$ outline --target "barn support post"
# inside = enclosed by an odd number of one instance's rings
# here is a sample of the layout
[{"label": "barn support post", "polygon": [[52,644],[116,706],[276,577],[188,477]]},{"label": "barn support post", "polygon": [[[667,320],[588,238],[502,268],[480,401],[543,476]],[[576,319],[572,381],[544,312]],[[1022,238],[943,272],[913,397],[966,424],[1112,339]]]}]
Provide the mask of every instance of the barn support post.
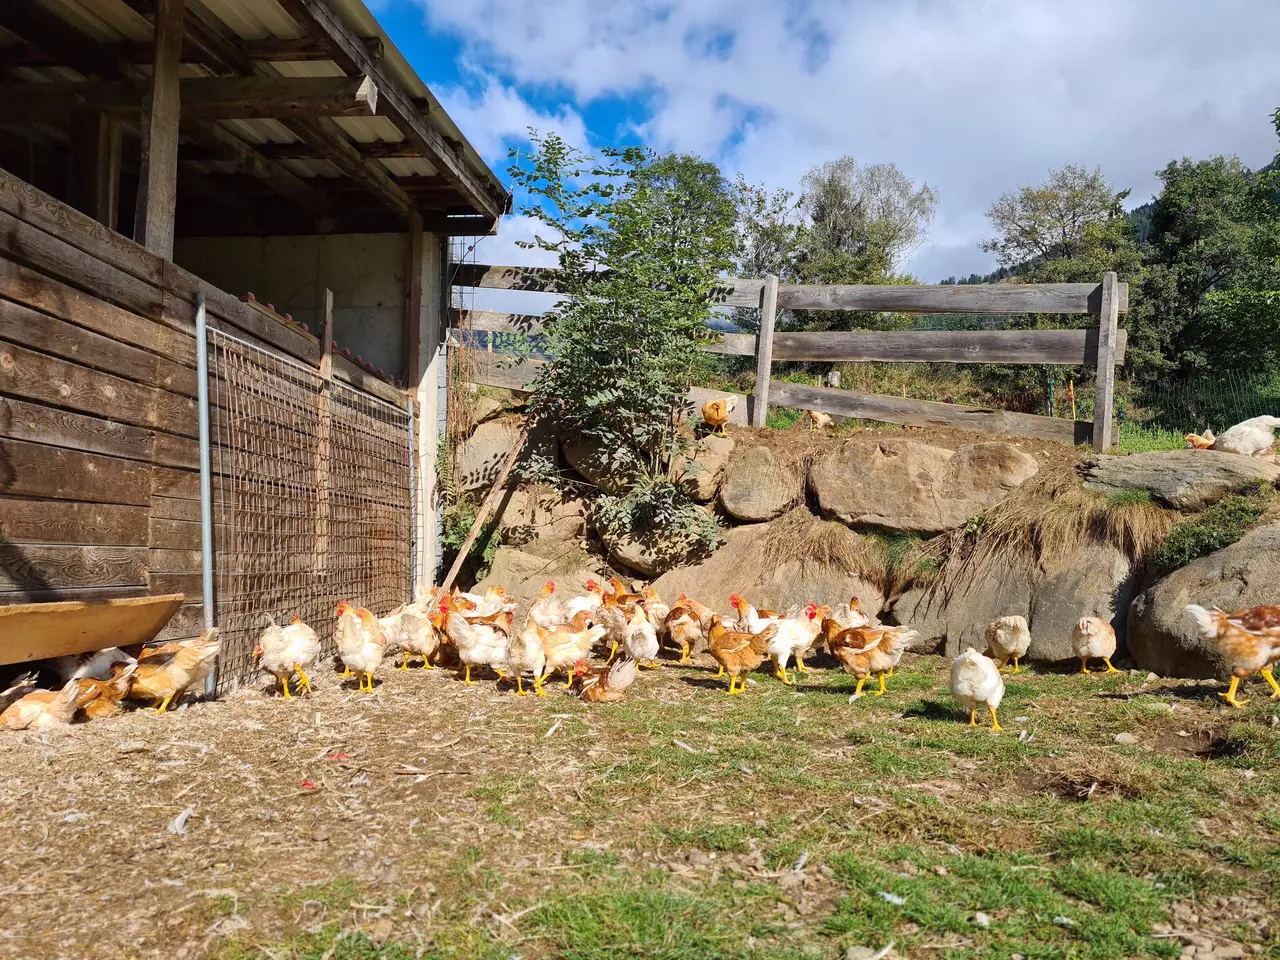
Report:
[{"label": "barn support post", "polygon": [[417,581],[414,588],[416,595],[422,595],[434,585],[438,566],[437,543],[439,528],[436,464],[439,442],[439,424],[445,405],[442,388],[446,372],[442,335],[447,297],[445,271],[444,240],[428,232],[422,238],[420,259],[414,268],[420,272],[420,292],[415,316],[410,319],[417,327],[417,354],[413,364],[416,372],[409,384],[417,399],[418,426],[415,450],[415,565]]},{"label": "barn support post", "polygon": [[1103,274],[1100,303],[1095,405],[1094,410],[1092,444],[1095,451],[1105,452],[1112,446],[1114,433],[1115,395],[1115,367],[1119,306],[1118,278],[1115,272],[1109,271]]},{"label": "barn support post", "polygon": [[[207,316],[205,297],[198,292],[195,296],[196,308],[195,331],[197,354],[200,492],[201,544],[202,610],[203,631],[207,631],[214,626],[214,547],[209,380]],[[205,693],[210,696],[215,692],[217,681],[217,664],[206,682]]]},{"label": "barn support post", "polygon": [[179,80],[185,0],[158,0],[155,8],[153,70],[150,85],[143,104],[141,128],[141,160],[134,232],[134,240],[166,260],[172,259],[175,224],[180,107]]},{"label": "barn support post", "polygon": [[765,278],[761,292],[756,357],[756,381],[750,413],[750,424],[755,427],[764,427],[767,421],[774,333],[778,287],[778,278],[770,273]]}]

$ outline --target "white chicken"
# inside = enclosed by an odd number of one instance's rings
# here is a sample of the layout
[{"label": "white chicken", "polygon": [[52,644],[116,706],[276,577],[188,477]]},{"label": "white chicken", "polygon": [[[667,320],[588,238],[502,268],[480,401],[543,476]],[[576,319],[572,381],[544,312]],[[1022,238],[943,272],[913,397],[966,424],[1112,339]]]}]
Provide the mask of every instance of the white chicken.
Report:
[{"label": "white chicken", "polygon": [[378,622],[388,637],[387,655],[398,652],[404,656],[398,669],[407,670],[409,660],[415,657],[422,658],[422,669],[433,669],[429,659],[438,650],[440,643],[439,634],[428,618],[431,607],[420,603],[402,605]]},{"label": "white chicken", "polygon": [[566,622],[572,621],[578,614],[585,611],[593,615],[600,605],[603,597],[603,587],[591,577],[585,581],[586,594],[574,597],[567,601],[565,607],[565,618]]},{"label": "white chicken", "polygon": [[634,659],[637,664],[655,668],[660,665],[655,661],[659,651],[659,643],[656,630],[650,621],[642,605],[637,604],[633,609],[623,631],[623,648],[630,658]]},{"label": "white chicken", "polygon": [[877,625],[877,621],[862,610],[858,596],[852,596],[849,602],[833,611],[832,618],[844,629],[860,628]]},{"label": "white chicken", "polygon": [[990,711],[993,731],[1002,731],[998,721],[997,710],[1002,700],[1005,689],[1004,681],[994,661],[970,647],[952,662],[950,684],[950,691],[959,704],[970,711],[970,726],[976,726],[976,710],[979,705],[985,705]]},{"label": "white chicken", "polygon": [[77,710],[76,700],[79,689],[76,680],[69,680],[61,690],[34,690],[9,705],[0,715],[0,728],[16,730],[30,729],[41,730],[64,726],[71,723]]},{"label": "white chicken", "polygon": [[311,687],[305,669],[314,665],[319,658],[321,647],[316,631],[296,616],[287,626],[279,626],[268,613],[269,625],[265,628],[253,653],[261,669],[280,680],[285,698],[291,698],[289,679],[295,672],[298,676],[300,687],[311,693]]},{"label": "white chicken", "polygon": [[384,658],[388,642],[384,629],[370,611],[364,608],[352,608],[344,600],[337,606],[338,622],[335,631],[335,641],[344,666],[343,676],[349,676],[353,670],[360,675],[360,691],[373,693],[373,674]]},{"label": "white chicken", "polygon": [[1014,665],[1013,673],[1019,673],[1019,660],[1024,657],[1029,649],[1031,638],[1027,620],[1018,614],[999,618],[988,625],[986,632],[986,655],[996,661],[1002,673],[1011,658]]},{"label": "white chicken", "polygon": [[443,618],[443,631],[455,645],[464,668],[464,683],[472,685],[471,670],[473,666],[490,665],[501,675],[500,669],[506,660],[508,641],[512,628],[512,614],[508,612],[497,613],[492,622],[470,622],[450,605],[445,605],[430,615],[433,625],[440,626]]},{"label": "white chicken", "polygon": [[54,658],[53,664],[64,683],[70,680],[86,678],[104,680],[112,676],[112,666],[117,663],[128,664],[136,662],[135,658],[127,654],[118,647],[110,647],[105,649],[79,654]]},{"label": "white chicken", "polygon": [[1270,416],[1259,416],[1244,421],[1230,428],[1217,437],[1213,444],[1212,449],[1245,456],[1266,456],[1275,442],[1275,431],[1280,428],[1280,417]]},{"label": "white chicken", "polygon": [[658,633],[660,641],[671,606],[661,601],[657,592],[652,586],[644,586],[641,591],[643,605],[648,619]]},{"label": "white chicken", "polygon": [[535,600],[530,607],[528,614],[528,619],[534,621],[539,626],[546,630],[553,630],[566,621],[566,613],[565,606],[561,600],[555,596],[556,586],[554,581],[547,581]]},{"label": "white chicken", "polygon": [[778,622],[777,631],[769,642],[766,650],[775,667],[775,676],[788,686],[793,684],[787,673],[787,666],[791,656],[795,657],[797,671],[807,672],[802,657],[811,649],[819,634],[823,620],[832,611],[828,608],[809,603],[795,615],[789,616]]},{"label": "white chicken", "polygon": [[1117,643],[1115,631],[1108,622],[1095,617],[1080,618],[1073,628],[1071,639],[1073,652],[1081,661],[1081,673],[1090,673],[1087,664],[1089,658],[1101,658],[1106,664],[1108,673],[1119,672],[1111,665],[1110,658],[1115,654]]},{"label": "white chicken", "polygon": [[763,614],[743,597],[735,593],[730,596],[729,601],[731,605],[738,613],[739,617],[736,623],[736,631],[757,634],[780,621],[782,617],[770,611]]},{"label": "white chicken", "polygon": [[526,695],[523,685],[523,676],[529,673],[532,677],[536,693],[540,696],[544,695],[541,684],[546,662],[545,654],[539,631],[539,624],[531,617],[526,622],[525,628],[518,633],[512,632],[508,639],[501,672],[514,675],[517,686],[517,695]]},{"label": "white chicken", "polygon": [[488,587],[483,595],[461,592],[451,598],[451,607],[461,612],[466,618],[471,619],[490,617],[510,609],[514,610],[515,605],[507,602],[504,589],[500,587]]}]

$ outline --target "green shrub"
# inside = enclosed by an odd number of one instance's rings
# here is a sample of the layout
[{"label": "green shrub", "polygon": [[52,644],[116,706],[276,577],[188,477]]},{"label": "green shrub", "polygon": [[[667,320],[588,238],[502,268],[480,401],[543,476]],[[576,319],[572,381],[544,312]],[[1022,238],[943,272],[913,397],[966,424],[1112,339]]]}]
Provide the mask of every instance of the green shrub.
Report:
[{"label": "green shrub", "polygon": [[[470,531],[477,515],[477,506],[469,500],[463,500],[446,509],[443,515],[441,538],[444,553],[443,560],[446,567],[452,564]],[[481,530],[470,550],[464,568],[469,568],[475,579],[481,579],[487,574],[502,540],[502,532],[492,518]]]},{"label": "green shrub", "polygon": [[1183,567],[1197,559],[1235,543],[1247,529],[1261,518],[1271,495],[1269,490],[1261,489],[1256,493],[1248,496],[1230,495],[1193,517],[1175,525],[1156,554],[1153,562],[1157,573],[1163,575]]}]

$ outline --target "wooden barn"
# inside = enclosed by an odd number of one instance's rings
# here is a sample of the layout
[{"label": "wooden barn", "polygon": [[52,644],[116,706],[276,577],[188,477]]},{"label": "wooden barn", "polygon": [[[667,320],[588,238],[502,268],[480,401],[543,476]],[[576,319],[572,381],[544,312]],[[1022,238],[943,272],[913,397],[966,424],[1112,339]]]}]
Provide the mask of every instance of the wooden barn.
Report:
[{"label": "wooden barn", "polygon": [[[205,622],[203,559],[212,555],[216,614],[225,639],[219,684],[247,676],[254,634],[264,614],[305,616],[327,638],[338,598],[384,608],[403,602],[435,575],[435,482],[449,238],[490,234],[511,199],[360,0],[4,0],[0,5],[0,480],[0,664],[143,639],[197,636]],[[209,414],[202,449],[201,392]],[[209,455],[202,496],[201,449]]]}]

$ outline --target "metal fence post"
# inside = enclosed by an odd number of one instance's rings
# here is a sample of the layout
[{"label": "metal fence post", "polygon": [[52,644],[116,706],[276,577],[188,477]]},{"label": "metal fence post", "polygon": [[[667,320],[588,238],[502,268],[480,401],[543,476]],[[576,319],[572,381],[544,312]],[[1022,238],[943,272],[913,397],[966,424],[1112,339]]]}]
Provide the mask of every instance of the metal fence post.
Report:
[{"label": "metal fence post", "polygon": [[1119,306],[1118,278],[1115,272],[1109,271],[1103,274],[1099,315],[1099,332],[1097,358],[1096,391],[1092,437],[1093,450],[1103,452],[1109,450],[1113,443],[1115,403],[1115,362]]},{"label": "metal fence post", "polygon": [[[214,626],[214,601],[213,568],[214,538],[212,511],[211,438],[209,396],[209,382],[207,315],[205,299],[202,294],[195,294],[196,311],[195,332],[197,347],[200,495],[201,527],[202,613],[203,630],[207,631]],[[206,680],[205,694],[210,697],[216,690],[218,671],[216,662],[214,670]]]},{"label": "metal fence post", "polygon": [[778,279],[775,275],[770,274],[765,277],[761,292],[756,357],[756,381],[751,409],[751,426],[764,427],[767,421],[775,318],[777,301]]}]

